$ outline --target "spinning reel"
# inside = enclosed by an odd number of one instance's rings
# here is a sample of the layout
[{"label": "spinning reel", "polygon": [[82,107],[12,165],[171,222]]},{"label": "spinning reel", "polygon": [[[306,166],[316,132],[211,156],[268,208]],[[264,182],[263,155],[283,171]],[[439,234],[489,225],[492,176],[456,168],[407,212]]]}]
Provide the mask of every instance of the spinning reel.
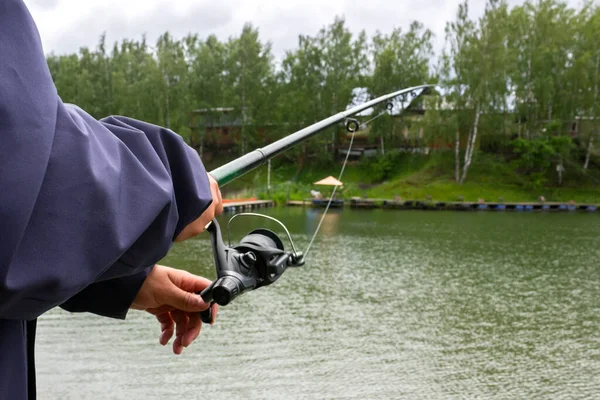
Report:
[{"label": "spinning reel", "polygon": [[[276,281],[288,267],[295,267],[304,265],[304,257],[302,253],[296,251],[289,232],[281,222],[274,218],[265,215],[252,213],[241,213],[233,216],[228,223],[227,228],[229,239],[229,225],[234,218],[241,216],[259,216],[279,223],[285,230],[290,240],[292,251],[285,251],[282,241],[277,234],[267,229],[256,229],[247,234],[236,246],[224,245],[219,224],[215,218],[205,229],[210,233],[217,276],[215,281],[200,293],[203,300],[210,305],[216,303],[221,306],[227,305],[238,296],[248,291],[269,285]],[[212,323],[212,308],[210,307],[201,313],[202,322]]]}]

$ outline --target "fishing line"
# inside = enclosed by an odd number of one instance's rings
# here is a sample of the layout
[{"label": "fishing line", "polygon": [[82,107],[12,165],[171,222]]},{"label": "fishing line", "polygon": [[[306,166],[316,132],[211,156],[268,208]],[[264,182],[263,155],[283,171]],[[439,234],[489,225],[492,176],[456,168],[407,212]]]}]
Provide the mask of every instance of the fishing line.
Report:
[{"label": "fishing line", "polygon": [[[281,225],[290,239],[292,251],[286,251],[280,237],[273,231],[262,228],[255,229],[248,233],[235,245],[230,244],[230,220],[227,226],[228,245],[225,244],[218,220],[214,219],[205,227],[210,236],[217,278],[211,285],[199,293],[206,304],[226,305],[243,293],[272,284],[290,267],[299,267],[306,264],[304,255],[296,250],[288,230],[280,221],[266,215],[251,213],[241,213],[236,216],[251,216],[265,218]],[[389,100],[419,89],[419,94],[415,98],[429,91],[433,85],[422,85],[384,95],[360,105],[334,115],[272,143],[263,148],[248,153],[210,172],[221,186],[262,165],[266,161],[296,144],[327,128],[344,120],[347,131],[352,133],[348,150],[339,175],[342,180],[355,137],[355,133],[395,107]],[[388,102],[385,110],[362,124],[350,117],[384,102]],[[327,212],[333,201],[337,187],[335,187],[306,251],[308,253],[321,226]],[[200,314],[202,322],[213,322],[212,308],[209,308]]]},{"label": "fishing line", "polygon": [[[231,217],[227,225],[227,235],[229,244],[231,247],[230,234],[230,225],[233,220],[238,217],[245,217],[249,216],[265,218],[274,221],[283,227],[292,245],[293,253],[297,256],[302,256],[306,261],[306,257],[318,233],[326,215],[333,201],[338,186],[335,185],[322,216],[312,236],[305,252],[301,253],[297,252],[289,232],[283,223],[275,218],[261,214],[253,213],[239,213]],[[364,128],[369,124],[383,115],[389,112],[393,109],[393,103],[388,103],[385,110],[381,112],[374,117],[360,124],[356,119],[348,118],[345,123],[346,130],[351,133],[350,142],[348,148],[338,179],[341,182],[351,151],[356,132]]]},{"label": "fishing line", "polygon": [[[360,125],[356,119],[348,119],[346,122],[346,129],[352,134],[346,156],[341,169],[338,179],[338,181],[341,181],[353,144],[355,133],[359,130],[365,127],[370,123],[385,114],[393,108],[392,103],[388,103],[385,110],[369,120],[361,124]],[[334,198],[338,186],[336,185],[333,190],[323,214],[311,239],[304,254],[304,258],[305,260],[314,241],[318,233],[326,215]]]}]

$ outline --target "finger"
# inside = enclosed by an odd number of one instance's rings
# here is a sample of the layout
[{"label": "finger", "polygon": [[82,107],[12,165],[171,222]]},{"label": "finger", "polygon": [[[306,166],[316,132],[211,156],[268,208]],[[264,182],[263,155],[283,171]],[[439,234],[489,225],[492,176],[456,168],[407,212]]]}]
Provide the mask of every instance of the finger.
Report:
[{"label": "finger", "polygon": [[174,321],[176,325],[176,333],[177,337],[182,336],[188,329],[188,324],[189,318],[187,314],[185,312],[176,310],[171,313]]},{"label": "finger", "polygon": [[224,206],[223,205],[222,195],[220,189],[217,188],[217,203],[215,211],[215,215],[220,215],[223,211]]},{"label": "finger", "polygon": [[177,336],[175,340],[173,343],[173,353],[177,355],[180,355],[183,351],[184,347],[182,344],[182,338],[180,335],[178,338]]},{"label": "finger", "polygon": [[161,294],[160,303],[165,305],[174,307],[176,309],[188,312],[197,312],[206,310],[208,306],[197,293],[209,286],[212,282],[208,279],[191,274],[191,273],[175,269],[166,269],[170,283]]},{"label": "finger", "polygon": [[211,203],[207,208],[201,215],[198,220],[199,229],[201,229],[200,233],[201,232],[203,231],[208,223],[214,219],[215,215],[215,209],[217,204],[214,199],[215,198],[214,193],[212,196],[213,198]]},{"label": "finger", "polygon": [[167,344],[172,337],[174,332],[174,322],[169,312],[156,316],[157,320],[161,323],[161,334],[159,339],[159,343],[163,346]]},{"label": "finger", "polygon": [[210,324],[211,326],[215,324],[217,314],[219,309],[217,304],[215,302],[212,306],[212,320]]},{"label": "finger", "polygon": [[180,275],[176,277],[171,278],[175,285],[183,290],[190,292],[197,293],[202,291],[206,288],[212,284],[212,281],[206,278],[189,273],[185,273]]},{"label": "finger", "polygon": [[186,291],[172,284],[164,295],[165,297],[165,303],[179,310],[189,312],[198,312],[206,310],[209,306],[203,301],[201,296],[195,293],[200,290]]},{"label": "finger", "polygon": [[146,312],[156,316],[166,313],[167,313],[174,310],[174,307],[167,305],[163,305],[161,306],[156,308],[152,308],[146,309]]},{"label": "finger", "polygon": [[199,336],[202,324],[199,313],[193,313],[189,315],[188,328],[187,332],[185,332],[182,338],[182,343],[184,347],[187,347]]},{"label": "finger", "polygon": [[213,199],[205,211],[195,220],[189,224],[179,233],[175,239],[175,242],[180,242],[186,240],[190,238],[198,235],[204,231],[207,224],[214,218],[215,214],[215,210],[216,204],[213,196]]},{"label": "finger", "polygon": [[222,197],[220,189],[218,183],[213,177],[209,175],[211,187],[211,192],[213,200],[213,203],[215,203],[215,216],[221,214],[223,210]]},{"label": "finger", "polygon": [[178,311],[174,311],[172,314],[174,320],[176,324],[176,338],[173,344],[173,352],[178,355],[182,353],[184,347],[182,341],[183,335],[187,330],[189,318],[184,312]]}]

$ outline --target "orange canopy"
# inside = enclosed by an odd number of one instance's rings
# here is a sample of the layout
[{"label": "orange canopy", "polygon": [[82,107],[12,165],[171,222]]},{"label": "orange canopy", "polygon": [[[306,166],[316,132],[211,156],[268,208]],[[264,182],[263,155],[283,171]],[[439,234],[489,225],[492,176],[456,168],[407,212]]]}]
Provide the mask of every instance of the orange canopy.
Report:
[{"label": "orange canopy", "polygon": [[344,184],[332,176],[330,176],[314,183],[316,185],[320,185],[337,186],[341,186]]}]

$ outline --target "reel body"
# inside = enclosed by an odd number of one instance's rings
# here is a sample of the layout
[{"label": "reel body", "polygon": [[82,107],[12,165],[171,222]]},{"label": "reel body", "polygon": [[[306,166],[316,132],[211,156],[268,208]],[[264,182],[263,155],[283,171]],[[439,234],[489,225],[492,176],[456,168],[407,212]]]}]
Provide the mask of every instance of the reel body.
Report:
[{"label": "reel body", "polygon": [[[256,229],[248,233],[236,246],[226,246],[223,241],[219,224],[215,218],[207,227],[207,231],[210,232],[217,277],[214,282],[200,293],[204,301],[208,304],[216,303],[223,307],[245,292],[269,285],[276,281],[288,267],[304,265],[304,259],[302,253],[285,251],[283,243],[277,234],[267,229]],[[208,323],[212,322],[212,312],[210,307],[200,314],[202,321]]]}]

